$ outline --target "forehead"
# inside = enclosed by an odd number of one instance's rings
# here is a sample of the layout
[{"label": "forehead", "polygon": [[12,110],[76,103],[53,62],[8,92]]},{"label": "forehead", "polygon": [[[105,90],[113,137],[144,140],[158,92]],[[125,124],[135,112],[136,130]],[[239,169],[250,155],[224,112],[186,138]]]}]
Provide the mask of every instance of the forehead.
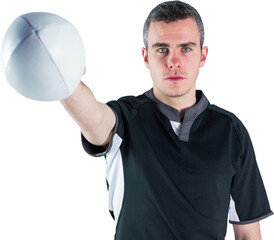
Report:
[{"label": "forehead", "polygon": [[153,22],[151,22],[149,27],[147,36],[148,46],[151,46],[150,47],[154,44],[158,42],[172,44],[172,43],[195,42],[198,47],[200,39],[200,35],[198,27],[196,21],[192,18],[187,18],[187,19],[175,21],[173,22],[167,23],[163,21]]}]

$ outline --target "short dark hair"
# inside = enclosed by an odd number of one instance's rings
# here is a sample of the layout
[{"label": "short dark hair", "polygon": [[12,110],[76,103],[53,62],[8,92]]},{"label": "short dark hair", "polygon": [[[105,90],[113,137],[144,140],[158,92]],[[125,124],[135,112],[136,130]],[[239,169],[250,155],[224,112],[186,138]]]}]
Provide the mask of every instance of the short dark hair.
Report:
[{"label": "short dark hair", "polygon": [[148,45],[147,40],[148,29],[150,25],[151,22],[165,21],[167,23],[185,19],[189,18],[193,18],[196,22],[199,30],[200,36],[200,44],[201,48],[202,48],[204,41],[204,26],[200,15],[197,10],[188,4],[180,1],[167,1],[158,5],[151,11],[146,20],[144,25],[143,32],[143,38],[144,44],[147,49]]}]

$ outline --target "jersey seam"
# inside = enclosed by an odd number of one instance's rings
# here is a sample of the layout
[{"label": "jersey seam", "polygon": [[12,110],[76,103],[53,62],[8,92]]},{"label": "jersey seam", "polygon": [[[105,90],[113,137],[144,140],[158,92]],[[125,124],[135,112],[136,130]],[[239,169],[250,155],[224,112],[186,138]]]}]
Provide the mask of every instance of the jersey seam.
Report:
[{"label": "jersey seam", "polygon": [[129,125],[137,115],[137,113],[140,107],[141,107],[145,104],[146,104],[150,103],[146,100],[145,101],[141,103],[134,107],[133,108],[134,114],[132,114],[132,116],[125,122],[127,123],[123,125],[128,129]]},{"label": "jersey seam", "polygon": [[[70,93],[69,87],[68,86],[64,79],[64,77],[57,65],[55,61],[49,52],[49,51],[40,37],[38,33],[39,33],[39,31],[44,29],[48,26],[44,26],[43,28],[36,30],[34,26],[32,25],[28,19],[22,16],[20,17],[32,28],[33,32],[33,34],[28,37],[35,35],[44,49],[45,51],[48,55],[60,76],[62,80],[62,82],[66,89],[68,94]],[[63,24],[58,24],[59,25],[65,25]],[[55,26],[56,24],[52,24]]]},{"label": "jersey seam", "polygon": [[195,125],[196,123],[197,125],[197,122],[203,115],[207,111],[209,104],[208,104],[207,108],[202,112],[194,119],[192,124],[189,130],[188,136],[189,134],[188,141],[184,141],[187,143],[189,143],[191,140],[192,133],[190,132],[192,132]]},{"label": "jersey seam", "polygon": [[239,143],[240,143],[241,153],[240,157],[236,163],[235,166],[236,173],[239,167],[239,163],[242,155],[243,149],[242,142],[240,137],[239,130],[236,128],[235,123],[235,119],[233,118],[236,118],[228,115],[230,114],[226,114],[221,111],[223,111],[221,108],[219,112],[217,109],[213,109],[214,106],[213,105],[209,105],[208,108],[208,110],[213,111],[219,114],[224,116],[225,117],[230,119],[231,122],[232,120],[232,125],[237,135]]},{"label": "jersey seam", "polygon": [[239,225],[243,225],[252,223],[263,220],[264,219],[274,214],[273,213],[270,209],[268,212],[267,210],[267,213],[259,215],[261,216],[253,219],[240,221],[233,221],[229,220],[229,223]]}]

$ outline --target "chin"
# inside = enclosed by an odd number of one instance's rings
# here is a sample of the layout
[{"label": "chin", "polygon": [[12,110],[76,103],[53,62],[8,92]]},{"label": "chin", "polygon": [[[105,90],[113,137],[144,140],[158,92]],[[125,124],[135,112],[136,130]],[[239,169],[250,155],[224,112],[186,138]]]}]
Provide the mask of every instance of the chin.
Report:
[{"label": "chin", "polygon": [[172,97],[180,97],[188,93],[190,89],[184,88],[180,87],[182,88],[176,88],[166,89],[165,93],[166,93],[167,96]]},{"label": "chin", "polygon": [[167,96],[174,97],[180,97],[185,95],[190,94],[194,91],[194,93],[196,89],[195,84],[193,85],[191,85],[187,82],[179,82],[176,84],[169,84],[166,87],[165,91]]}]

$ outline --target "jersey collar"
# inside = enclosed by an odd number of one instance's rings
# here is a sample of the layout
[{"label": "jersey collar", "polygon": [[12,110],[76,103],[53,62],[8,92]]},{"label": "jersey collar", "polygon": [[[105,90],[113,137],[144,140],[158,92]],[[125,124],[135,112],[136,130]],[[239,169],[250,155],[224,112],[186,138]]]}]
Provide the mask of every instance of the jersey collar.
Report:
[{"label": "jersey collar", "polygon": [[181,121],[179,111],[176,109],[160,101],[154,96],[153,89],[148,90],[150,91],[145,92],[145,95],[151,100],[162,114],[166,116],[170,121],[174,122],[181,123],[181,127],[179,136],[180,140],[188,141],[190,129],[192,125],[195,120],[207,107],[209,103],[209,102],[206,97],[201,90],[196,90],[196,97],[197,101],[195,105],[189,108],[185,109],[185,111],[183,121]]}]

